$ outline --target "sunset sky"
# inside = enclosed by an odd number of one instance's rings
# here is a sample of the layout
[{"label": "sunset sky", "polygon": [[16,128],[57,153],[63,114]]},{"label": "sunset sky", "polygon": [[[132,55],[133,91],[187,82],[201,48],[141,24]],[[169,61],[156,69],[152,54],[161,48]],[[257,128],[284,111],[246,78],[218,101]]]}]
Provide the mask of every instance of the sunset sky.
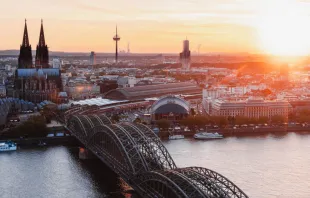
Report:
[{"label": "sunset sky", "polygon": [[44,20],[45,35],[48,46],[53,51],[87,52],[91,51],[102,52],[114,52],[113,38],[116,23],[118,25],[121,38],[120,49],[126,49],[129,41],[132,52],[148,52],[177,53],[181,51],[182,41],[187,36],[190,41],[190,47],[192,51],[196,51],[199,44],[201,44],[201,53],[218,52],[234,52],[267,53],[282,55],[299,55],[310,54],[310,1],[303,0],[178,0],[82,0],[1,0],[0,15],[0,23],[1,27],[0,36],[0,49],[18,49],[21,43],[24,23],[24,18],[27,18],[30,41],[34,50],[38,41],[40,24],[40,18]]}]

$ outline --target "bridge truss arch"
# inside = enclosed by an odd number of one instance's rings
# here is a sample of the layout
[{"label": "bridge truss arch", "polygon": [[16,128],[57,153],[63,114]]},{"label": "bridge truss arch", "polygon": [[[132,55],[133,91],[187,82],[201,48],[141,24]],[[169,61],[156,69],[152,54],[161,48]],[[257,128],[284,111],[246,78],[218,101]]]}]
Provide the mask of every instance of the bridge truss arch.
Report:
[{"label": "bridge truss arch", "polygon": [[248,196],[239,188],[233,183],[223,176],[209,169],[197,167],[178,168],[169,153],[160,140],[152,130],[146,126],[142,124],[124,123],[114,124],[104,115],[73,115],[68,121],[67,127],[82,143],[115,172],[120,176],[143,197],[192,198],[212,198],[217,197],[222,198],[247,198]]}]

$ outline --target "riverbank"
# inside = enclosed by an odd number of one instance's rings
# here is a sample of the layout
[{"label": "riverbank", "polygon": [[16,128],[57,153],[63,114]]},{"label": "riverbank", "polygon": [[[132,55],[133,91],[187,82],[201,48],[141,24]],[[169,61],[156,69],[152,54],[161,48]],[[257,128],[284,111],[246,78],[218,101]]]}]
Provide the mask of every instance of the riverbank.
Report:
[{"label": "riverbank", "polygon": [[37,146],[41,143],[45,143],[46,146],[62,145],[69,146],[73,146],[80,145],[80,144],[76,138],[72,136],[64,136],[62,137],[48,137],[28,138],[10,139],[8,138],[0,140],[1,141],[10,140],[14,142],[19,146]]},{"label": "riverbank", "polygon": [[[288,126],[284,127],[266,127],[256,128],[252,127],[244,128],[233,129],[233,128],[212,129],[208,129],[208,132],[216,132],[224,136],[225,137],[229,137],[236,136],[234,137],[243,136],[254,136],[272,134],[284,134],[289,132],[302,133],[310,133],[310,127],[302,127],[297,126],[291,127],[292,126]],[[177,134],[183,135],[186,137],[193,137],[196,132],[181,131],[176,133]],[[170,136],[168,132],[164,132],[159,134],[160,138],[162,139],[166,139]]]}]

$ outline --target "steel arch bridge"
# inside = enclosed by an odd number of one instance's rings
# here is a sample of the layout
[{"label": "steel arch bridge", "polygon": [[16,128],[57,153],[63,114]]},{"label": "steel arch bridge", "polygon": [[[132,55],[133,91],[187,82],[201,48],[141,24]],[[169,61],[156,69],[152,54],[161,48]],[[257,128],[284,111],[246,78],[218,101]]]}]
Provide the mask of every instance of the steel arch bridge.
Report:
[{"label": "steel arch bridge", "polygon": [[232,182],[220,174],[208,169],[199,167],[178,168],[169,153],[160,140],[151,129],[144,125],[140,124],[126,123],[114,124],[104,115],[73,115],[67,121],[67,128],[72,134],[101,160],[128,183],[140,196],[154,198],[249,198],[246,194]]}]

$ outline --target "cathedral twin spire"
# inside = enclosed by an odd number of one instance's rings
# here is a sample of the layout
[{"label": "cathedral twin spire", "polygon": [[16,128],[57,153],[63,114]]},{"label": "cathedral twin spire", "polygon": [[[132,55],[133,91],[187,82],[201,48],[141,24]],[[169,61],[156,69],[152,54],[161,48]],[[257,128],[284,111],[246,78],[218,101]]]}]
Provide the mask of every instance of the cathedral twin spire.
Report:
[{"label": "cathedral twin spire", "polygon": [[[39,38],[39,42],[36,49],[35,67],[38,68],[47,68],[49,67],[48,63],[49,59],[48,52],[48,48],[45,42],[44,30],[43,25],[43,20],[41,20],[41,26]],[[20,51],[19,60],[19,68],[33,68],[32,59],[31,45],[29,43],[29,39],[27,26],[27,22],[25,19],[25,25],[24,30],[23,39]]]},{"label": "cathedral twin spire", "polygon": [[23,39],[22,46],[26,47],[31,46],[29,44],[29,40],[27,26],[27,21],[25,18],[25,23],[24,30]]},{"label": "cathedral twin spire", "polygon": [[40,31],[39,44],[37,45],[41,46],[45,46],[45,41],[44,32],[43,25],[43,21],[41,18],[41,27]]}]

